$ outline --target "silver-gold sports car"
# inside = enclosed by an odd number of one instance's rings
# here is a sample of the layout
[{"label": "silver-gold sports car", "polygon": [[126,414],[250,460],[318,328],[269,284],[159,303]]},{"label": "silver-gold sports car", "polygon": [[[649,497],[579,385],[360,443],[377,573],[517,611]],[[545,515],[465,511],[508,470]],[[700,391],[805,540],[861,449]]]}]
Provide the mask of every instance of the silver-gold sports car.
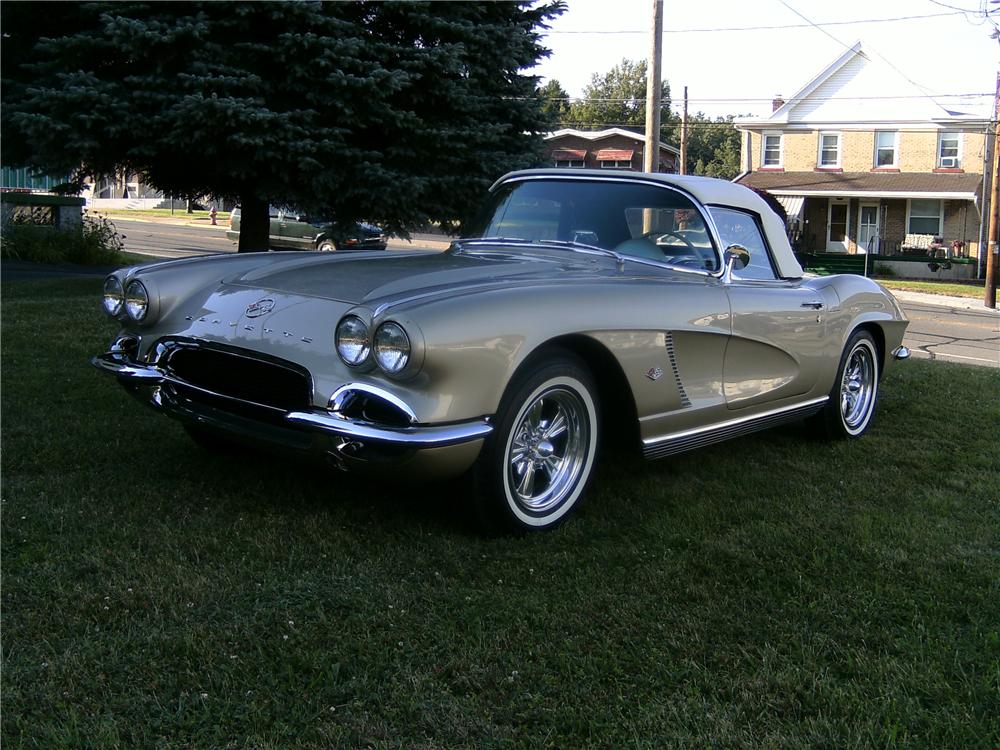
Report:
[{"label": "silver-gold sports car", "polygon": [[891,361],[909,355],[901,343],[907,322],[892,296],[871,280],[851,275],[806,279],[787,242],[782,221],[759,195],[743,187],[715,179],[587,170],[532,170],[507,174],[492,187],[473,233],[442,252],[236,254],[153,263],[116,271],[104,281],[103,308],[122,326],[107,351],[92,360],[140,399],[179,421],[204,445],[226,438],[276,445],[329,457],[338,467],[395,476],[473,477],[471,496],[482,514],[497,525],[527,530],[552,527],[577,506],[593,473],[603,430],[614,422],[647,458],[654,459],[806,417],[830,437],[859,438],[872,424],[882,374]]}]

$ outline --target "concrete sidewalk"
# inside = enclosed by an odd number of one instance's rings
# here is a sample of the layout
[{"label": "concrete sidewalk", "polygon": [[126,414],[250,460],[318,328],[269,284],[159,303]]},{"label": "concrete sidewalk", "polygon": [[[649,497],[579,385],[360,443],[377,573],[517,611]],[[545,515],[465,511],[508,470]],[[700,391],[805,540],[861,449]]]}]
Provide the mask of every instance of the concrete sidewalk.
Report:
[{"label": "concrete sidewalk", "polygon": [[895,298],[901,302],[905,302],[950,308],[955,309],[983,312],[1000,316],[1000,309],[987,308],[982,299],[933,294],[928,293],[896,290],[889,290]]}]

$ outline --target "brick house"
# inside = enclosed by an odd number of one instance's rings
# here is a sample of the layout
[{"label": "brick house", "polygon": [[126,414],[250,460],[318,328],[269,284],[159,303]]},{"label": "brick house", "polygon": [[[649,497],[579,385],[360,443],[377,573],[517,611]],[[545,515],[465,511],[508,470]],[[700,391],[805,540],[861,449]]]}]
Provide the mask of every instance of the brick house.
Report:
[{"label": "brick house", "polygon": [[[545,150],[543,166],[571,168],[602,168],[643,172],[644,160],[645,135],[620,128],[611,128],[599,131],[588,131],[572,129],[561,129],[545,136]],[[679,164],[679,149],[660,141],[659,172],[677,173]]]},{"label": "brick house", "polygon": [[734,181],[770,192],[783,204],[789,217],[789,231],[797,250],[812,253],[879,254],[883,256],[936,254],[977,257],[983,230],[984,163],[989,118],[948,110],[879,59],[865,54],[859,42],[829,65],[786,101],[777,98],[768,117],[739,119],[733,124],[742,132],[742,174]]}]

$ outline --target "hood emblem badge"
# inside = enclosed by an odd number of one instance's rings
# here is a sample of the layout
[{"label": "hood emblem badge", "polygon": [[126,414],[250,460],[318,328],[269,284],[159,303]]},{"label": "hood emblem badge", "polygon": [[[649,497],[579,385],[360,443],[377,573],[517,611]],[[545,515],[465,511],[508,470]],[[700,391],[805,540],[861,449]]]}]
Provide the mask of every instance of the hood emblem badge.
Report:
[{"label": "hood emblem badge", "polygon": [[659,367],[653,367],[646,371],[645,376],[654,381],[655,381],[661,378],[663,374],[663,369]]},{"label": "hood emblem badge", "polygon": [[275,304],[273,299],[265,298],[249,304],[245,311],[246,317],[251,318],[259,317],[272,311]]}]

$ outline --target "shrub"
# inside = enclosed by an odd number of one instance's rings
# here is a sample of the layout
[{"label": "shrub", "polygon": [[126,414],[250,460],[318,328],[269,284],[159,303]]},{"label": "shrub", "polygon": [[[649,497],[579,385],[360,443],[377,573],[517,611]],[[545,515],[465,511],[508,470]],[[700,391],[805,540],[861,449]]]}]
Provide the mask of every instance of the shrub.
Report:
[{"label": "shrub", "polygon": [[892,278],[896,277],[896,272],[892,267],[882,264],[877,264],[874,269],[874,276],[885,278]]},{"label": "shrub", "polygon": [[25,261],[45,263],[71,263],[85,265],[116,265],[122,262],[123,241],[112,222],[103,217],[92,217],[86,216],[79,227],[59,228],[34,222],[29,218],[15,218],[4,228],[0,244],[0,257]]}]

